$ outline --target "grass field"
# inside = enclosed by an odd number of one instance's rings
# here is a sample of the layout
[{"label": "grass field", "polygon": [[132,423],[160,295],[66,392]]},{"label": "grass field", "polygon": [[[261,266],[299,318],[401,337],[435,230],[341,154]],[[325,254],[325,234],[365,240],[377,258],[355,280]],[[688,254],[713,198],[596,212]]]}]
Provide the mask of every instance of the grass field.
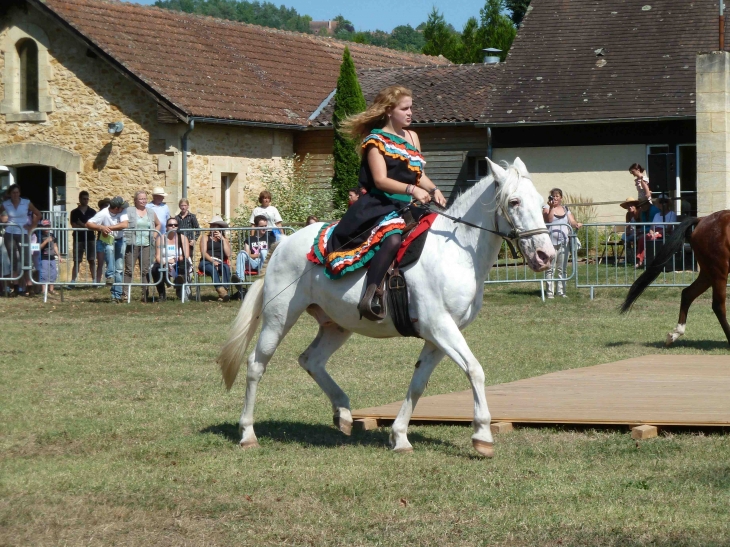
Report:
[{"label": "grass field", "polygon": [[[313,320],[303,317],[274,357],[261,384],[257,407],[257,432],[262,449],[243,452],[238,447],[237,421],[243,404],[244,374],[230,392],[224,391],[214,361],[238,305],[213,303],[110,305],[103,291],[73,291],[65,300],[43,304],[40,299],[0,299],[3,321],[0,355],[0,545],[506,545],[730,545],[730,440],[724,433],[676,432],[636,444],[626,431],[560,428],[524,428],[498,437],[493,461],[474,458],[468,426],[412,426],[413,455],[399,456],[387,450],[387,428],[343,436],[331,426],[329,402],[295,361],[317,332]],[[464,334],[492,384],[651,353],[726,354],[727,344],[705,296],[691,310],[687,335],[668,351],[661,346],[665,335],[676,323],[679,289],[649,290],[627,319],[615,313],[624,291],[601,290],[594,301],[569,289],[570,299],[540,302],[534,287],[489,287],[481,316]],[[396,401],[404,395],[421,344],[413,339],[374,341],[355,336],[332,359],[329,369],[358,408]],[[437,368],[425,395],[468,389],[468,382],[448,359]]]}]

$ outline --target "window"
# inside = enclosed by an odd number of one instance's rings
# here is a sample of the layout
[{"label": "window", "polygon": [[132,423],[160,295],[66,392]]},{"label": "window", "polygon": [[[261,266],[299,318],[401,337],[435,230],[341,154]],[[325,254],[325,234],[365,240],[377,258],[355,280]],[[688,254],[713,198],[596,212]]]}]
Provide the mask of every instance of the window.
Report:
[{"label": "window", "polygon": [[49,84],[53,77],[49,51],[49,40],[42,28],[34,24],[19,21],[16,26],[11,26],[0,39],[0,51],[4,58],[4,66],[0,62],[0,68],[4,85],[4,94],[0,103],[0,114],[4,114],[6,122],[45,122],[54,108]]},{"label": "window", "polygon": [[20,112],[37,112],[39,108],[38,63],[38,48],[34,40],[30,39],[23,39],[17,43],[16,47],[19,60],[19,74]]},{"label": "window", "polygon": [[467,180],[472,181],[478,181],[489,175],[487,161],[484,157],[476,156],[467,156]]},{"label": "window", "polygon": [[221,205],[221,216],[227,221],[229,221],[231,217],[231,183],[234,176],[226,174],[221,174],[221,197],[220,201]]}]

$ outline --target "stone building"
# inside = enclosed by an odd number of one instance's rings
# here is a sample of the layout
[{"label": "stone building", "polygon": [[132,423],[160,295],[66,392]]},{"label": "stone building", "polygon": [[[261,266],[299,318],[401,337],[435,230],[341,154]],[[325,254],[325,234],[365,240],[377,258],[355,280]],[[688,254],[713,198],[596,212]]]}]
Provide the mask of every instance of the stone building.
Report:
[{"label": "stone building", "polygon": [[[163,186],[173,206],[185,193],[202,222],[217,213],[230,217],[240,204],[254,202],[261,188],[259,170],[295,153],[295,135],[310,127],[312,119],[336,85],[344,45],[349,46],[357,68],[446,64],[446,60],[328,39],[113,1],[95,0],[5,0],[0,8],[0,165],[9,167],[11,175],[40,210],[69,210],[75,207],[79,190],[89,190],[93,204],[102,197],[121,195],[130,200],[135,190]],[[7,174],[0,181],[7,185],[10,178]]]}]

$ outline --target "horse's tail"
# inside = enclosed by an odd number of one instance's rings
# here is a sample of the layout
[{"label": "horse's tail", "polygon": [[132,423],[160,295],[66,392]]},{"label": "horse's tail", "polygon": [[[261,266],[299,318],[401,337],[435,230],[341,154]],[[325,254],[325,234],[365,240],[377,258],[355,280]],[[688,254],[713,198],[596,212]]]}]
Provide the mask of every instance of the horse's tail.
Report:
[{"label": "horse's tail", "polygon": [[241,363],[245,357],[246,351],[253,337],[260,322],[264,298],[264,279],[259,279],[251,285],[244,299],[239,312],[233,324],[227,341],[222,348],[217,360],[227,389],[231,388],[237,376]]},{"label": "horse's tail", "polygon": [[674,229],[672,233],[668,236],[650,264],[649,263],[642,275],[637,278],[630,288],[625,300],[621,306],[620,313],[625,313],[629,311],[634,303],[644,291],[659,275],[663,270],[664,266],[671,260],[672,256],[682,248],[684,243],[687,232],[698,223],[700,219],[693,217],[686,219]]}]

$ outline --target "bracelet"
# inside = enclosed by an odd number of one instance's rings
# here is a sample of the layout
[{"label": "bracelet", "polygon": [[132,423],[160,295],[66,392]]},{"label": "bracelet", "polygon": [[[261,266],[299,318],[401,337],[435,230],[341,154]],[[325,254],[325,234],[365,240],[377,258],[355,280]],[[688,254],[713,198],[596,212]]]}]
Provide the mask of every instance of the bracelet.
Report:
[{"label": "bracelet", "polygon": [[435,193],[435,192],[439,190],[439,188],[435,186],[434,188],[429,191],[429,195],[433,196]]},{"label": "bracelet", "polygon": [[406,185],[406,189],[405,191],[406,195],[412,195],[413,191],[413,186],[412,184],[408,184]]}]

